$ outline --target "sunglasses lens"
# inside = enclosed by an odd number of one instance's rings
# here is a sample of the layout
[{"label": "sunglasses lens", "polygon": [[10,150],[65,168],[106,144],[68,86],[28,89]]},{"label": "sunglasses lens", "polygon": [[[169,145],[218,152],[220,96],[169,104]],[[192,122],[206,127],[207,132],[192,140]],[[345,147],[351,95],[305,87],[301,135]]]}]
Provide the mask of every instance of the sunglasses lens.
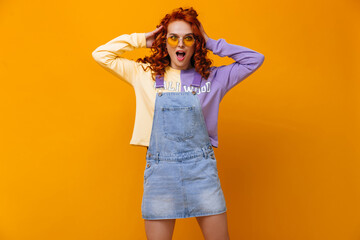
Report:
[{"label": "sunglasses lens", "polygon": [[172,37],[168,37],[167,40],[170,46],[171,45],[172,47],[176,47],[178,44],[178,38]]},{"label": "sunglasses lens", "polygon": [[190,47],[191,46],[194,44],[195,40],[195,39],[191,37],[188,37],[184,39],[184,43],[185,45]]}]

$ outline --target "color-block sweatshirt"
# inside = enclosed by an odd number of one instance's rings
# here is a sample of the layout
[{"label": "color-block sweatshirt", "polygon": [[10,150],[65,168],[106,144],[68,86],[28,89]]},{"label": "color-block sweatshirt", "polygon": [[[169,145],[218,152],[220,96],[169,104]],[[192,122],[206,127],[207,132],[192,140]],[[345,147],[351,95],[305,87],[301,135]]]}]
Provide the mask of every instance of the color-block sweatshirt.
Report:
[{"label": "color-block sweatshirt", "polygon": [[[157,93],[155,81],[152,79],[150,70],[144,71],[141,65],[145,68],[150,63],[139,63],[121,56],[126,52],[134,50],[136,48],[146,48],[146,40],[145,33],[133,33],[121,35],[103,45],[96,48],[92,53],[92,55],[96,62],[113,74],[131,85],[135,89],[136,103],[136,111],[134,127],[130,144],[134,145],[149,146],[152,127],[156,94]],[[202,78],[200,88],[195,89],[199,98],[211,143],[214,147],[218,147],[218,127],[217,127],[219,107],[220,102],[227,92],[254,72],[261,66],[264,60],[264,55],[248,48],[242,46],[230,44],[221,38],[217,40],[209,38],[206,43],[206,48],[210,50],[216,55],[223,57],[228,56],[236,61],[232,64],[215,67],[215,66],[210,67],[210,74],[207,80]],[[193,90],[193,86],[190,86],[195,74],[199,74],[193,68],[185,70],[179,70],[168,66],[165,70],[163,92],[185,92]]]}]

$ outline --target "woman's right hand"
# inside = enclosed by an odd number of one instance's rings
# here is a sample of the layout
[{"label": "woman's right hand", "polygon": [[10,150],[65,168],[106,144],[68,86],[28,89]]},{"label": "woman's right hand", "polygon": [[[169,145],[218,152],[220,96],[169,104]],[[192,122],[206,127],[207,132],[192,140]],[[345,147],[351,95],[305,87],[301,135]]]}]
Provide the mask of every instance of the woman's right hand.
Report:
[{"label": "woman's right hand", "polygon": [[161,26],[150,32],[146,33],[145,32],[146,42],[146,47],[149,48],[151,47],[155,39],[155,37],[154,37],[156,33],[158,33],[163,27],[163,25],[161,25]]}]

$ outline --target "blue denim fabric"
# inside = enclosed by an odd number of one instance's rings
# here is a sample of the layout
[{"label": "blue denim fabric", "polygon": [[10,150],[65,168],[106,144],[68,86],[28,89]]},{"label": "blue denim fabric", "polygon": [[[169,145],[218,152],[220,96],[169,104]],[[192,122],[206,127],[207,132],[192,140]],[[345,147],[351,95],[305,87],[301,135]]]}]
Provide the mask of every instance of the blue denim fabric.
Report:
[{"label": "blue denim fabric", "polygon": [[225,212],[227,210],[224,196],[218,175],[216,158],[210,141],[198,96],[190,92],[166,92],[156,95],[154,115],[150,141],[146,156],[146,164],[144,172],[143,196],[141,206],[142,218],[150,220],[159,219],[168,219],[185,218],[218,214]]}]

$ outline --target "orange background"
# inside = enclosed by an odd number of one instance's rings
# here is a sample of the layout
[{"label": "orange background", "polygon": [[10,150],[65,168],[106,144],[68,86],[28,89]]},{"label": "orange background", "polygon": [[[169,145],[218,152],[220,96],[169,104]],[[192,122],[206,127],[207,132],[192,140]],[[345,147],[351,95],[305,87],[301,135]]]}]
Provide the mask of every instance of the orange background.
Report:
[{"label": "orange background", "polygon": [[[256,5],[250,1],[205,1],[192,3],[192,1],[138,1],[134,2],[114,1],[18,1],[2,0],[0,4],[0,92],[1,123],[0,135],[0,240],[80,240],[145,239],[145,231],[140,209],[146,148],[129,145],[135,117],[135,95],[131,86],[102,69],[93,59],[91,53],[97,47],[122,34],[152,31],[166,13],[179,6],[194,6],[208,36],[214,39],[224,38],[229,43],[245,46],[265,55],[265,61],[259,69],[230,91],[221,103],[219,117],[219,148],[215,150],[221,182],[227,204],[230,238],[254,240],[360,240],[360,128],[359,124],[360,34],[359,1],[257,1]],[[176,220],[174,239],[203,239],[195,218]],[[151,53],[148,49],[138,49],[124,56],[133,60]],[[215,66],[233,63],[232,59],[211,55]]]}]

